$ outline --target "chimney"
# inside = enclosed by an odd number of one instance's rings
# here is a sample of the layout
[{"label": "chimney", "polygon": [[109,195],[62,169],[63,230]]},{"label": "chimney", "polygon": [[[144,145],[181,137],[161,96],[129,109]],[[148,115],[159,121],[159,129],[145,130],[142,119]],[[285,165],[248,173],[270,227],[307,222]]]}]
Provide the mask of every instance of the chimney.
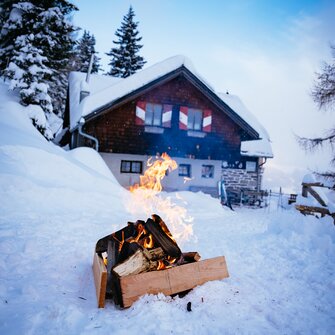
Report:
[{"label": "chimney", "polygon": [[89,86],[89,82],[92,69],[93,61],[94,57],[94,53],[92,53],[90,60],[90,61],[86,77],[86,80],[81,82],[80,95],[80,102],[86,97],[90,94]]}]

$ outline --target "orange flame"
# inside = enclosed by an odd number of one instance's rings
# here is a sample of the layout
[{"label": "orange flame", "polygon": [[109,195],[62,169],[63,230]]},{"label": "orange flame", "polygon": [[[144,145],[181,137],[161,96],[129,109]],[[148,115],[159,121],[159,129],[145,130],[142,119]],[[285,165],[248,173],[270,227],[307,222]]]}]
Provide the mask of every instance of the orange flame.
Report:
[{"label": "orange flame", "polygon": [[[162,179],[166,176],[166,172],[175,170],[178,166],[175,160],[171,159],[168,154],[164,153],[154,161],[150,158],[147,162],[148,167],[143,176],[140,176],[140,183],[130,187],[132,199],[127,199],[126,204],[127,208],[133,215],[138,217],[138,215],[146,217],[150,216],[152,213],[156,213],[164,219],[171,231],[173,238],[170,233],[168,235],[173,239],[181,241],[182,240],[188,240],[193,233],[192,225],[191,223],[193,219],[188,215],[185,207],[179,206],[173,203],[170,196],[159,194],[162,189]],[[166,229],[165,233],[170,232]]]},{"label": "orange flame", "polygon": [[161,157],[164,160],[157,160],[152,163],[152,158],[148,158],[147,165],[149,167],[145,172],[143,176],[140,176],[140,183],[130,187],[130,191],[133,192],[138,189],[151,190],[157,192],[163,191],[162,190],[161,180],[166,176],[166,171],[170,171],[175,170],[178,166],[176,162],[170,158],[168,154],[163,153]]}]

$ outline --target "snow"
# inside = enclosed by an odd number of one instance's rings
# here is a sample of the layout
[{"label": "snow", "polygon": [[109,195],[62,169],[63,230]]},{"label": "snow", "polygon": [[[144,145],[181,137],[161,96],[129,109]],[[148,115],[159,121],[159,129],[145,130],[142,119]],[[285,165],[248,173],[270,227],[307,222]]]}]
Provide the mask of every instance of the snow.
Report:
[{"label": "snow", "polygon": [[268,139],[263,138],[259,140],[243,141],[241,141],[241,150],[240,148],[241,155],[245,156],[260,157],[273,158],[273,155],[271,145]]},{"label": "snow", "polygon": [[[321,186],[310,186],[319,196],[325,204],[331,214],[335,212],[335,192],[333,183],[329,180],[324,180],[324,178],[317,176],[313,174],[306,174],[303,178],[302,182],[308,184],[315,184],[317,183]],[[300,205],[316,207],[323,207],[309,192],[306,197],[301,196],[303,195],[298,195],[297,200],[297,204]]]},{"label": "snow", "polygon": [[[82,116],[79,109],[80,101],[80,97],[81,85],[85,81],[87,73],[75,72],[71,72],[69,76],[69,85],[70,97],[69,95],[71,115],[70,116],[71,128],[75,127]],[[85,90],[89,92],[93,97],[97,92],[102,91],[120,81],[120,78],[116,78],[109,76],[102,76],[94,74],[91,74],[89,84],[86,85]]]},{"label": "snow", "polygon": [[[125,226],[128,221],[147,218],[147,213],[132,214],[127,208],[134,198],[129,192],[119,186],[102,161],[92,149],[82,148],[67,152],[47,141],[32,125],[23,106],[17,103],[17,98],[0,87],[0,254],[0,334],[17,334],[263,334],[332,334],[334,329],[335,285],[334,268],[335,246],[335,229],[330,216],[320,219],[302,215],[293,209],[285,210],[274,203],[263,209],[235,208],[235,212],[220,205],[218,201],[202,193],[163,193],[162,198],[169,199],[177,205],[183,205],[193,219],[193,237],[186,241],[178,241],[183,251],[198,251],[204,259],[225,254],[230,275],[229,279],[209,282],[194,289],[183,298],[158,295],[147,295],[141,298],[129,309],[122,310],[109,301],[104,309],[97,308],[91,265],[95,244],[98,239]],[[188,312],[186,307],[191,301],[192,311]]]}]

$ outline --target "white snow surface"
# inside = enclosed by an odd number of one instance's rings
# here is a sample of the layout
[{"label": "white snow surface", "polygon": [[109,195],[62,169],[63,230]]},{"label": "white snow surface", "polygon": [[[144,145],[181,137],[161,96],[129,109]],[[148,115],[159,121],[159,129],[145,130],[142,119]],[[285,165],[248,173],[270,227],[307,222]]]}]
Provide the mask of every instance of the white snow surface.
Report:
[{"label": "white snow surface", "polygon": [[241,141],[241,147],[240,149],[241,155],[245,156],[260,157],[273,158],[273,154],[271,145],[268,139],[263,138],[258,140],[245,141]]},{"label": "white snow surface", "polygon": [[[310,216],[303,216],[293,209],[285,210],[275,204],[264,209],[237,208],[233,211],[221,206],[217,200],[201,193],[184,192],[161,195],[184,207],[193,218],[193,237],[187,241],[178,241],[183,251],[198,251],[204,259],[225,254],[230,275],[228,279],[209,282],[194,289],[184,297],[167,297],[161,294],[143,296],[130,308],[122,310],[109,301],[104,309],[97,308],[92,269],[92,261],[95,244],[98,239],[125,226],[128,221],[147,218],[144,213],[133,214],[128,209],[133,196],[118,185],[92,149],[80,149],[69,153],[45,140],[31,124],[22,106],[0,86],[0,334],[231,334],[333,334],[335,327],[335,283],[334,270],[335,248],[335,229],[330,217],[320,219]],[[191,301],[192,311],[188,312],[186,307]]]},{"label": "white snow surface", "polygon": [[[334,183],[329,180],[323,178],[314,174],[306,174],[303,178],[302,182],[308,184],[318,183],[324,186],[312,186],[311,188],[318,194],[325,204],[331,214],[335,212],[335,196]],[[323,207],[309,192],[306,197],[299,194],[297,198],[297,204],[302,205],[316,207]]]}]

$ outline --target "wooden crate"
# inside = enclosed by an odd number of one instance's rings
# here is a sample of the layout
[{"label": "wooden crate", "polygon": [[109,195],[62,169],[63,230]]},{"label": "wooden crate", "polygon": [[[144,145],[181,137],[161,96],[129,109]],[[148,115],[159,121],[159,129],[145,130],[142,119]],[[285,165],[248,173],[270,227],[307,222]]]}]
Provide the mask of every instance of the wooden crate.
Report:
[{"label": "wooden crate", "polygon": [[97,253],[94,253],[93,264],[93,272],[97,298],[98,306],[99,308],[103,308],[105,304],[106,291],[107,281],[107,270],[105,265],[101,257],[99,257]]},{"label": "wooden crate", "polygon": [[[170,268],[164,270],[147,272],[134,275],[125,276],[118,279],[118,286],[120,290],[118,299],[120,303],[121,307],[129,307],[141,296],[147,294],[155,294],[162,293],[166,295],[170,295],[189,290],[208,281],[223,279],[229,277],[226,261],[224,256],[222,256]],[[96,253],[94,256],[93,267],[98,303],[98,307],[104,307],[105,301],[107,277],[106,267],[99,256]]]}]

